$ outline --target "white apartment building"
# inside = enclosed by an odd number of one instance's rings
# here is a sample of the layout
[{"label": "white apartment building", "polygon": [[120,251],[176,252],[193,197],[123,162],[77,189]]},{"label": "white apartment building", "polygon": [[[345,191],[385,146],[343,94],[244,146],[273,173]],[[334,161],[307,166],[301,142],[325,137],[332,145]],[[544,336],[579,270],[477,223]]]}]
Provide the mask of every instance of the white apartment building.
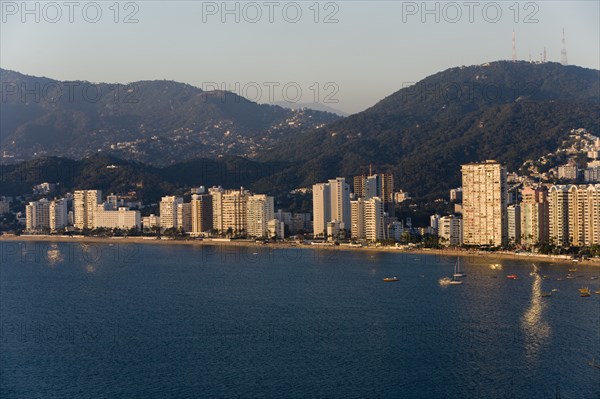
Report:
[{"label": "white apartment building", "polygon": [[482,245],[505,246],[508,242],[507,209],[507,175],[506,168],[496,161],[488,160],[481,163],[473,163],[462,165],[462,182],[463,202],[462,206],[463,222],[463,240],[465,245]]},{"label": "white apartment building", "polygon": [[463,226],[462,219],[452,215],[444,216],[439,219],[438,230],[438,237],[443,238],[442,243],[447,246],[458,246],[462,245],[463,241]]},{"label": "white apartment building", "polygon": [[375,197],[365,200],[361,198],[351,202],[351,232],[352,238],[374,241],[385,239],[386,235],[386,228],[384,220],[384,207],[380,197]]},{"label": "white apartment building", "polygon": [[514,204],[507,207],[508,231],[508,241],[517,244],[521,243],[521,209],[519,205]]},{"label": "white apartment building", "polygon": [[329,181],[331,197],[331,219],[340,222],[340,229],[344,229],[350,226],[350,186],[346,183],[345,178],[339,177]]}]

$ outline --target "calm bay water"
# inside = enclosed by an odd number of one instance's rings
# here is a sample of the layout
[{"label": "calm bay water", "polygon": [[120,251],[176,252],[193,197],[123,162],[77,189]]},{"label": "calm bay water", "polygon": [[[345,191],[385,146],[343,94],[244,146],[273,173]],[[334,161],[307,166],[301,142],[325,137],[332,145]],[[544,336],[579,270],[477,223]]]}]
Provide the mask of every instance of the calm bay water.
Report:
[{"label": "calm bay water", "polygon": [[[580,299],[577,289],[586,286],[598,291],[600,269],[577,265],[576,279],[563,279],[571,266],[484,258],[465,259],[462,264],[467,275],[462,286],[441,286],[440,279],[451,275],[455,258],[418,255],[297,249],[271,250],[264,247],[201,247],[150,245],[43,243],[2,243],[0,271],[0,397],[5,398],[263,398],[327,397],[333,398],[554,398],[558,386],[563,398],[600,398],[600,370],[587,364],[594,356],[600,364],[600,294]],[[539,295],[554,288],[561,290],[548,299]],[[398,276],[398,283],[383,283],[383,277]],[[513,273],[521,278],[513,281],[504,277]]]}]

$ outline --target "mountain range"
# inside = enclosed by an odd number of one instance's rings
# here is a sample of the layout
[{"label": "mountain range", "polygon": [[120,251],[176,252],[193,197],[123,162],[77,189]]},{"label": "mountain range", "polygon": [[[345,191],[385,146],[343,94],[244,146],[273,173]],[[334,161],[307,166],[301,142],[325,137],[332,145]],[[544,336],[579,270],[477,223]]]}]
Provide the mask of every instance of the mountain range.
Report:
[{"label": "mountain range", "polygon": [[495,159],[506,164],[510,170],[517,170],[525,160],[537,158],[556,149],[572,128],[584,128],[596,134],[600,129],[600,71],[552,63],[507,62],[501,61],[473,66],[452,68],[428,77],[385,98],[371,108],[289,140],[261,154],[258,159],[263,161],[288,160],[291,166],[281,173],[280,181],[291,181],[293,186],[304,186],[336,176],[351,176],[368,171],[370,163],[374,165],[375,171],[394,173],[397,186],[419,197],[436,197],[444,195],[449,189],[460,185],[460,164],[469,162]]},{"label": "mountain range", "polygon": [[[161,169],[160,176],[172,176],[175,186],[205,184],[182,170],[197,168],[194,162],[210,162],[199,158],[211,158],[220,165],[230,162],[249,163],[262,172],[238,179],[238,183],[266,193],[280,193],[338,176],[350,177],[367,171],[372,164],[374,171],[394,173],[395,185],[418,197],[433,199],[446,195],[448,189],[460,185],[460,164],[495,158],[516,171],[523,162],[554,151],[573,128],[584,128],[596,134],[600,131],[600,71],[559,64],[499,61],[480,65],[450,68],[397,91],[365,111],[343,118],[333,114],[305,109],[294,111],[271,105],[260,105],[226,92],[206,92],[188,85],[167,81],[140,82],[132,86],[99,86],[108,93],[117,91],[118,101],[109,95],[97,101],[71,101],[64,96],[58,101],[23,101],[13,94],[2,104],[1,133],[3,151],[26,160],[34,155],[57,155],[70,158],[82,158],[99,152],[137,162],[133,168],[143,168],[143,163],[153,164],[145,172]],[[12,90],[22,82],[51,86],[57,82],[2,70],[2,80],[13,83]],[[189,163],[172,165],[175,175],[164,172],[166,166],[184,160]],[[86,183],[93,184],[94,176],[87,176]],[[188,176],[188,180],[176,178],[178,173]],[[125,102],[125,98],[140,100],[134,103]],[[235,155],[253,159],[240,160]]]},{"label": "mountain range", "polygon": [[305,109],[292,110],[274,105],[257,104],[231,92],[221,91],[206,91],[190,85],[171,81],[140,81],[124,85],[78,81],[67,82],[25,75],[1,68],[0,77],[2,84],[2,117],[0,123],[0,145],[5,154],[15,160],[26,160],[41,156],[59,156],[79,159],[99,152],[159,166],[201,157],[212,158],[228,155],[237,155],[251,158],[264,149],[301,131],[312,129],[339,119],[336,114]]}]

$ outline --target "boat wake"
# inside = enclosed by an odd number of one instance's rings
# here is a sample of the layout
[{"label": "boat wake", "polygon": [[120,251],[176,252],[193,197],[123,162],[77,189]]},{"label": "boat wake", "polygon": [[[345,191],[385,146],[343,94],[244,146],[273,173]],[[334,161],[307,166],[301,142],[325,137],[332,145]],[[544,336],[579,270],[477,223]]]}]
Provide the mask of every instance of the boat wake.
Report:
[{"label": "boat wake", "polygon": [[439,279],[438,284],[443,287],[450,285],[452,279],[447,277],[446,277]]}]

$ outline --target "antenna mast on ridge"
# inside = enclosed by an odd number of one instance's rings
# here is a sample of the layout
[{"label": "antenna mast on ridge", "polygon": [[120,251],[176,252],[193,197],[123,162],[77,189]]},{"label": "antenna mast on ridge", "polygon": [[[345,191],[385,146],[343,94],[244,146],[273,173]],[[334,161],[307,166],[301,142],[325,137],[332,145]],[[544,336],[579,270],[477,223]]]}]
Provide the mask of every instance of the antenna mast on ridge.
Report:
[{"label": "antenna mast on ridge", "polygon": [[517,57],[516,50],[516,37],[515,32],[513,29],[512,36],[512,61],[515,62]]},{"label": "antenna mast on ridge", "polygon": [[564,66],[568,65],[567,52],[566,46],[566,42],[564,28],[563,29],[562,45],[561,52],[561,64]]}]

